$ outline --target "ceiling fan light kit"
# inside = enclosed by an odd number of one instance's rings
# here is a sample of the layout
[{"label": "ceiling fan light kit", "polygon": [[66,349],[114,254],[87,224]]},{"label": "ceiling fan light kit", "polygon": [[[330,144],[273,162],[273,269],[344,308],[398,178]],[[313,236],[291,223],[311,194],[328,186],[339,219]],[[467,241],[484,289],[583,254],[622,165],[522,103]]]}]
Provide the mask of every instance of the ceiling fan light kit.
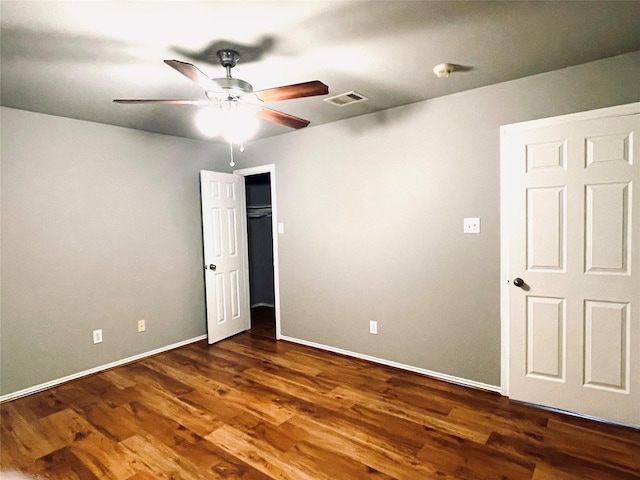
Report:
[{"label": "ceiling fan light kit", "polygon": [[197,113],[195,119],[195,123],[199,130],[205,135],[209,137],[221,136],[229,142],[242,144],[253,136],[257,131],[259,124],[254,109],[248,108],[241,108],[236,104],[232,104],[228,107],[202,107]]},{"label": "ceiling fan light kit", "polygon": [[447,63],[443,63],[435,66],[433,69],[434,74],[439,78],[447,78],[455,69],[455,65],[453,64]]},{"label": "ceiling fan light kit", "polygon": [[233,143],[241,143],[249,139],[257,131],[259,118],[292,128],[298,129],[306,127],[310,121],[263,106],[263,103],[328,94],[328,86],[317,80],[267,89],[254,92],[252,85],[246,81],[231,77],[231,70],[237,63],[240,57],[239,53],[232,49],[223,49],[216,52],[220,63],[226,70],[226,77],[211,79],[192,64],[176,60],[164,60],[165,63],[201,87],[205,92],[206,100],[144,99],[114,99],[114,103],[129,104],[165,104],[206,106],[198,114],[195,119],[197,127],[206,135],[212,137],[222,134],[231,145],[231,152]]}]

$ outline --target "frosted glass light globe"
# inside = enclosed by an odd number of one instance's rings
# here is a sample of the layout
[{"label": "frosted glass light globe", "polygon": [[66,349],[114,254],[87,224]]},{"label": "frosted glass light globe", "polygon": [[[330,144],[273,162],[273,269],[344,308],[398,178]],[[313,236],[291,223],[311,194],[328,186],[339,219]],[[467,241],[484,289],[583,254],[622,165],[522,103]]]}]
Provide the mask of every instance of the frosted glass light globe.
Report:
[{"label": "frosted glass light globe", "polygon": [[225,113],[218,107],[207,107],[199,110],[195,118],[195,122],[198,129],[205,135],[209,137],[214,137],[222,133],[225,122]]}]

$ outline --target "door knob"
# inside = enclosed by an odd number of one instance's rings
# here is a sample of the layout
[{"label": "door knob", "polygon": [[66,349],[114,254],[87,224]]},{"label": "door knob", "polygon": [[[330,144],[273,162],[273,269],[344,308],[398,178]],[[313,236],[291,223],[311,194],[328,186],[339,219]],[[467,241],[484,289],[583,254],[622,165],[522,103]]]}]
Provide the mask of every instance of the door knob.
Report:
[{"label": "door knob", "polygon": [[524,284],[525,283],[524,280],[518,277],[517,277],[513,280],[513,284],[517,287],[522,287]]},{"label": "door knob", "polygon": [[209,266],[210,269],[215,271],[217,267],[215,266],[217,265],[211,264]]}]

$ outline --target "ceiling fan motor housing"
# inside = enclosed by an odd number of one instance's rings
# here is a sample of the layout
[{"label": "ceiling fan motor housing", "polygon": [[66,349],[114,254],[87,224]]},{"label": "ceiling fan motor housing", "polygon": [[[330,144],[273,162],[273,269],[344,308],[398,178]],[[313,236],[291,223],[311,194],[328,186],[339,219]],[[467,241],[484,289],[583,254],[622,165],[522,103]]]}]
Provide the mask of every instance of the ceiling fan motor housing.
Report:
[{"label": "ceiling fan motor housing", "polygon": [[[235,67],[240,56],[238,52],[232,49],[223,49],[216,52],[222,66],[226,68],[227,74],[226,78],[219,78],[213,79],[222,89],[227,94],[230,99],[235,98],[242,98],[244,95],[253,93],[253,89],[252,85],[245,81],[231,77],[231,68]],[[210,98],[216,96],[214,92],[207,91],[207,96]]]},{"label": "ceiling fan motor housing", "polygon": [[[245,81],[240,79],[227,77],[225,78],[217,78],[212,80],[215,82],[221,87],[224,92],[230,96],[241,97],[247,94],[253,93],[253,89],[252,85]],[[211,95],[215,96],[215,92],[207,93],[208,96]]]}]

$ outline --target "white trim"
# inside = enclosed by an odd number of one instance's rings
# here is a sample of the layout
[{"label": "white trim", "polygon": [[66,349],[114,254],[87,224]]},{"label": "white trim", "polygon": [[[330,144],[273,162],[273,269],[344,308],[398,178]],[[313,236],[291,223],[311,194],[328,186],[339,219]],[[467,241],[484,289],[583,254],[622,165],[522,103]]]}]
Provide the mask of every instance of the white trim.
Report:
[{"label": "white trim", "polygon": [[534,128],[564,124],[569,122],[582,121],[611,117],[631,115],[640,113],[640,102],[633,103],[541,119],[504,125],[500,127],[500,221],[501,241],[501,284],[500,288],[501,294],[501,390],[503,395],[509,396],[509,356],[510,352],[509,337],[509,283],[509,234],[510,230],[509,217],[509,202],[511,193],[510,186],[510,166],[507,161],[508,149],[508,133]]},{"label": "white trim", "polygon": [[269,164],[260,166],[242,169],[234,170],[233,173],[242,176],[248,176],[265,173],[270,173],[271,200],[272,208],[272,228],[273,250],[273,264],[274,286],[275,316],[275,330],[276,340],[281,338],[281,320],[280,313],[281,311],[280,304],[279,259],[278,234],[277,226],[278,222],[276,194],[276,187],[275,164]]},{"label": "white trim", "polygon": [[313,342],[286,336],[281,336],[281,340],[287,341],[348,356],[404,370],[420,374],[461,386],[484,390],[498,393],[502,393],[500,387],[470,380],[450,375],[440,373],[380,358],[354,352]]},{"label": "white trim", "polygon": [[509,206],[510,185],[509,180],[510,176],[508,166],[506,159],[507,153],[507,127],[501,125],[500,130],[500,240],[501,262],[500,287],[501,337],[501,393],[505,396],[509,396],[509,343],[510,333],[509,314],[510,292],[508,280],[509,280],[509,243],[510,225],[508,220],[510,211]]},{"label": "white trim", "polygon": [[506,128],[509,130],[524,130],[541,127],[559,125],[571,122],[599,119],[609,117],[615,117],[631,115],[640,113],[640,102],[626,104],[608,107],[587,111],[562,115],[547,118],[532,120],[509,124],[501,126],[501,129]]},{"label": "white trim", "polygon": [[600,417],[593,416],[570,411],[548,406],[532,403],[516,400],[512,400],[513,402],[532,407],[574,417],[585,419],[602,423],[632,428],[636,429],[640,429],[640,424],[635,424],[620,422]]},{"label": "white trim", "polygon": [[103,371],[127,364],[141,359],[206,339],[208,335],[202,335],[193,338],[162,347],[113,362],[60,378],[18,391],[0,396],[0,403],[12,400],[40,392],[70,381]]}]

